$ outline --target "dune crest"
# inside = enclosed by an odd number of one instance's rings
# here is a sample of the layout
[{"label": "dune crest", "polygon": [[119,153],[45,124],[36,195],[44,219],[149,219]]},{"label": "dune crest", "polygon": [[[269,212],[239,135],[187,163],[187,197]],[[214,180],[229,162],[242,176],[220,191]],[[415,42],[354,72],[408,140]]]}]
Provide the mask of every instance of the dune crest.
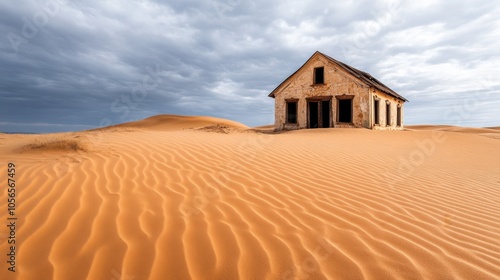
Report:
[{"label": "dune crest", "polygon": [[191,116],[171,115],[166,114],[162,115],[159,115],[147,118],[143,120],[115,125],[98,129],[101,130],[134,129],[146,130],[157,130],[168,131],[188,129],[193,129],[216,125],[228,127],[232,128],[247,129],[248,127],[240,123],[233,121],[219,118],[203,116]]}]

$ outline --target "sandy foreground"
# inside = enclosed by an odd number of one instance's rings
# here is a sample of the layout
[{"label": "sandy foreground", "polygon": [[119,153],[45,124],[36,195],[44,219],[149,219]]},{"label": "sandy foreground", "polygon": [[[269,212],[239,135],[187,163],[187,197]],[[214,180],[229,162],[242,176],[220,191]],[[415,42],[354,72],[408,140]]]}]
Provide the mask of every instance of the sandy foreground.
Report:
[{"label": "sandy foreground", "polygon": [[[365,129],[324,129],[295,131],[271,134],[267,128],[250,129],[238,123],[214,118],[161,115],[141,121],[93,131],[43,135],[0,135],[0,279],[104,279],[360,279],[500,279],[500,128],[477,129],[443,126],[413,126],[404,131],[373,131]],[[8,162],[15,163],[16,198],[15,215],[15,272],[9,271],[10,237],[8,203]]]}]

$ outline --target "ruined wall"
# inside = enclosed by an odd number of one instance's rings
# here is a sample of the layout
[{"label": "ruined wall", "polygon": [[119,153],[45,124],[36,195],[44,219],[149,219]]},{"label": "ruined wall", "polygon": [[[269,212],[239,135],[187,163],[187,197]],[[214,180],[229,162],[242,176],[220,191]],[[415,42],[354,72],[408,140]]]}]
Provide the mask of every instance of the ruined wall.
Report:
[{"label": "ruined wall", "polygon": [[[332,96],[330,112],[333,127],[360,127],[371,128],[370,116],[371,96],[368,87],[322,56],[317,56],[309,61],[294,77],[281,87],[280,91],[275,93],[275,125],[277,129],[290,129],[307,128],[307,102],[306,98],[322,96]],[[337,105],[338,101],[335,96],[353,95],[353,115],[351,124],[337,122]],[[299,99],[298,104],[298,109],[297,124],[286,124],[286,99]],[[324,67],[324,84],[318,85],[314,85],[314,67]]]}]

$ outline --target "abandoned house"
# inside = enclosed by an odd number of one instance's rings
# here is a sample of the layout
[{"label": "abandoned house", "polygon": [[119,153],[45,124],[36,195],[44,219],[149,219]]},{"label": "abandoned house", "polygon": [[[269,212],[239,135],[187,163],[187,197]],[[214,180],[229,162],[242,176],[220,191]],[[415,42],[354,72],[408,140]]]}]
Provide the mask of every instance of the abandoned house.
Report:
[{"label": "abandoned house", "polygon": [[290,129],[340,127],[348,127],[378,129],[403,129],[404,104],[407,100],[367,73],[354,68],[330,57],[320,52],[315,52],[297,71],[290,76],[268,95],[275,99],[275,126],[277,130]]}]

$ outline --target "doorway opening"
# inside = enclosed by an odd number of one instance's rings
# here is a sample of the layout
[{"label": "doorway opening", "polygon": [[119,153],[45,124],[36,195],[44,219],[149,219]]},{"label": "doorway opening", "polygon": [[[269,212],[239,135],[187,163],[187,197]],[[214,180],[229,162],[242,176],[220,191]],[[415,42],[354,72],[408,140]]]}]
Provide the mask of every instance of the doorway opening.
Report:
[{"label": "doorway opening", "polygon": [[331,101],[329,100],[327,101],[321,101],[320,105],[321,107],[321,115],[322,123],[321,127],[325,128],[329,128],[330,126],[330,115]]},{"label": "doorway opening", "polygon": [[308,128],[327,128],[331,127],[332,122],[331,121],[331,97],[319,97],[321,98],[308,99]]},{"label": "doorway opening", "polygon": [[319,106],[319,102],[309,102],[309,128],[318,128],[319,126],[319,112],[318,108]]}]

